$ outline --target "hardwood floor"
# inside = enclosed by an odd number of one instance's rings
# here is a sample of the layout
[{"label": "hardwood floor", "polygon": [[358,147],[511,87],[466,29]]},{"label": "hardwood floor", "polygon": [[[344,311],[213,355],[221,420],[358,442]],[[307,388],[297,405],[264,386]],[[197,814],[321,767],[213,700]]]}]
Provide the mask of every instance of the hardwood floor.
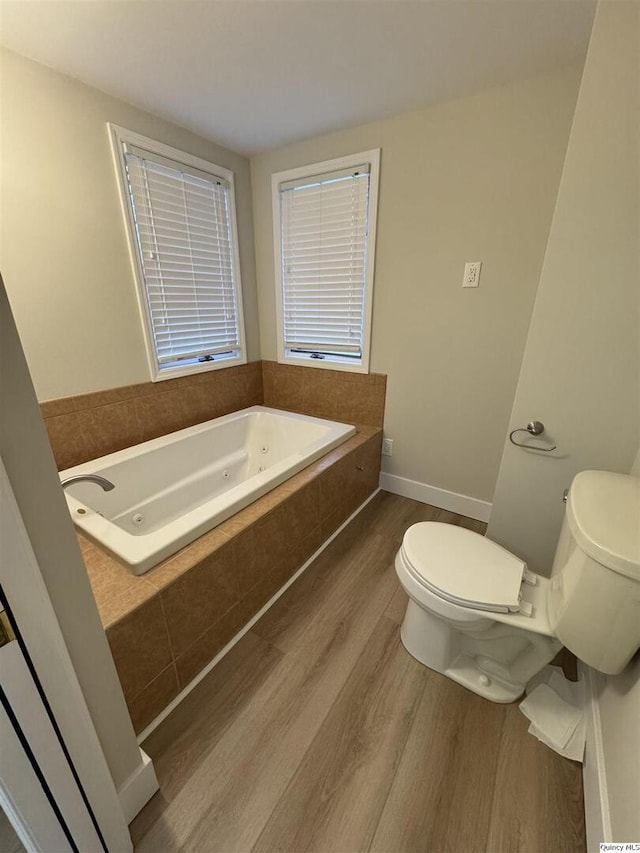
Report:
[{"label": "hardwood floor", "polygon": [[441,520],[484,532],[484,524],[382,491],[142,746],[154,761],[161,789],[130,826],[139,853],[262,853],[316,851],[323,853],[450,851],[454,853],[580,853],[586,849],[580,766],[559,757],[527,733],[527,721],[515,705],[494,705],[417,663],[402,647],[398,633],[407,600],[396,579],[392,561],[406,527],[420,520]]}]

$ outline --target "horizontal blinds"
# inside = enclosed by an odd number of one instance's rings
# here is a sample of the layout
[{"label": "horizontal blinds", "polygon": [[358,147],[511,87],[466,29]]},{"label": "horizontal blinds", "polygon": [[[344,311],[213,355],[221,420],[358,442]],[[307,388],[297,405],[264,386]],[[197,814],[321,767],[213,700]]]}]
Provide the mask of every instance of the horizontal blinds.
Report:
[{"label": "horizontal blinds", "polygon": [[235,287],[229,189],[227,182],[129,146],[125,151],[126,170],[148,307],[159,366],[173,362],[226,352],[239,347],[238,312]]},{"label": "horizontal blinds", "polygon": [[280,186],[281,212],[281,234],[284,344],[286,348],[341,353],[361,356],[362,352],[368,224],[369,167],[364,167],[299,181],[285,183]]}]

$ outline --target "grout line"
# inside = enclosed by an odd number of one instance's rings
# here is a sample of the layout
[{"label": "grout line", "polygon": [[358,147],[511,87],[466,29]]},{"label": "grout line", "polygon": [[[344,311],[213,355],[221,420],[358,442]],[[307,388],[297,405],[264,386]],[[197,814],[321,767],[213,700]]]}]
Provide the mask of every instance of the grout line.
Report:
[{"label": "grout line", "polygon": [[173,659],[164,667],[146,684],[131,697],[127,701],[131,703],[137,699],[144,691],[164,673],[168,670],[175,667]]},{"label": "grout line", "polygon": [[[166,632],[171,658],[171,662],[175,668],[176,661],[176,657],[169,629],[163,598],[162,592],[158,589],[157,594],[160,600],[160,604]],[[177,668],[176,670],[176,678],[177,676]],[[179,687],[179,680],[178,685]]]}]

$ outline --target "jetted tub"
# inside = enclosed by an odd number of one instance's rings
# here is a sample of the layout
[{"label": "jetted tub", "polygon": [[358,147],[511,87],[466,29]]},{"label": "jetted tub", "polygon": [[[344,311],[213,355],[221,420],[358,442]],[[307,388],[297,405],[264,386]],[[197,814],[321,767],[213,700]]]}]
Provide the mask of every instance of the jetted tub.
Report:
[{"label": "jetted tub", "polygon": [[129,566],[136,576],[143,573],[283,482],[355,434],[353,426],[259,406],[254,406],[108,455],[61,472],[60,479],[79,474],[97,474],[113,482],[115,489],[105,492],[99,485],[85,482],[71,484],[65,491],[70,513],[77,527]]}]

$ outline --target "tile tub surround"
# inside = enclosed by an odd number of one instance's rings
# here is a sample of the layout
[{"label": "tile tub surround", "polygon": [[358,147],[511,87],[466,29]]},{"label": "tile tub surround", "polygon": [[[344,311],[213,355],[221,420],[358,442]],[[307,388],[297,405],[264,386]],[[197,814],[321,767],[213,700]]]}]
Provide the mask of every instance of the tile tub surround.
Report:
[{"label": "tile tub surround", "polygon": [[79,534],[79,542],[136,731],[141,732],[211,660],[327,538],[378,486],[382,431],[371,425],[360,425],[355,436],[193,543],[138,578],[97,546]]},{"label": "tile tub surround", "polygon": [[343,422],[366,424],[378,427],[383,427],[387,375],[371,373],[364,374],[328,369],[281,364],[273,361],[262,361],[262,370],[265,405]]},{"label": "tile tub surround", "polygon": [[260,404],[342,422],[382,427],[383,423],[386,387],[386,376],[379,374],[354,374],[340,371],[284,365],[269,361],[255,362],[154,383],[146,383],[42,402],[41,409],[58,468],[62,470],[162,435],[254,405]]},{"label": "tile tub surround", "polygon": [[260,361],[249,363],[154,383],[150,382],[43,402],[41,409],[58,468],[62,470],[148,440],[263,402],[262,366]]}]

